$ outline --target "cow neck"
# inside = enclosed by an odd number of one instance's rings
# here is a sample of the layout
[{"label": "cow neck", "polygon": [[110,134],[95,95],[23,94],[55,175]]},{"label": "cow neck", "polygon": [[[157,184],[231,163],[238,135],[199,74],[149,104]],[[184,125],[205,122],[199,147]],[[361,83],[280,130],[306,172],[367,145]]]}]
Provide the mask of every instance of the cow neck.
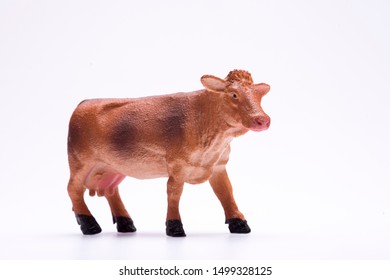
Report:
[{"label": "cow neck", "polygon": [[196,105],[198,114],[199,115],[195,116],[199,128],[203,133],[207,133],[216,137],[226,137],[230,138],[235,136],[237,129],[228,124],[224,115],[223,105],[221,99],[220,94],[212,92],[206,90],[202,90],[196,97]]}]

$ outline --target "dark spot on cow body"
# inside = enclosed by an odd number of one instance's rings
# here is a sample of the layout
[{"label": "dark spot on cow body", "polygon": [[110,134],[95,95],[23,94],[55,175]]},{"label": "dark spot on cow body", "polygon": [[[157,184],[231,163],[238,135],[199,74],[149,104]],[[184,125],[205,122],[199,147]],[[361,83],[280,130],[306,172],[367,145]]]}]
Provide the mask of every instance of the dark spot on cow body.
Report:
[{"label": "dark spot on cow body", "polygon": [[67,143],[68,149],[68,150],[78,142],[79,136],[79,129],[77,125],[72,122],[70,122],[69,126]]},{"label": "dark spot on cow body", "polygon": [[127,117],[119,120],[113,127],[109,136],[109,142],[113,151],[114,151],[121,157],[131,157],[135,153],[137,144],[137,140],[138,130],[134,120],[130,114]]},{"label": "dark spot on cow body", "polygon": [[163,119],[163,132],[168,145],[174,144],[175,145],[182,144],[185,136],[185,131],[187,120],[186,112],[185,108],[185,104],[180,103],[180,99],[172,102],[169,109],[166,113],[166,115]]},{"label": "dark spot on cow body", "polygon": [[84,138],[85,131],[82,130],[78,121],[72,120],[69,124],[68,136],[67,143],[68,153],[75,151],[80,148],[82,149],[85,141],[83,141],[83,136]]},{"label": "dark spot on cow body", "polygon": [[181,139],[184,133],[184,115],[180,114],[172,113],[165,118],[164,123],[164,128],[166,135],[169,140]]}]

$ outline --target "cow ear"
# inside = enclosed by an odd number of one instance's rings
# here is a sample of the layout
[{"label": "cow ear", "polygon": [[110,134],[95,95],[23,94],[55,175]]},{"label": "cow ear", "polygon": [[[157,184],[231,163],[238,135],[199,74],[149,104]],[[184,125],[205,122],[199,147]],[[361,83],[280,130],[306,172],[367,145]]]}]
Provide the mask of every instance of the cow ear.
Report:
[{"label": "cow ear", "polygon": [[227,85],[227,82],[224,80],[214,76],[210,75],[205,75],[201,77],[201,82],[206,89],[210,91],[217,92],[223,92],[225,89]]},{"label": "cow ear", "polygon": [[255,89],[255,92],[261,95],[262,96],[263,96],[269,92],[270,90],[270,86],[268,84],[262,83],[258,83],[260,84],[256,84],[254,85]]}]

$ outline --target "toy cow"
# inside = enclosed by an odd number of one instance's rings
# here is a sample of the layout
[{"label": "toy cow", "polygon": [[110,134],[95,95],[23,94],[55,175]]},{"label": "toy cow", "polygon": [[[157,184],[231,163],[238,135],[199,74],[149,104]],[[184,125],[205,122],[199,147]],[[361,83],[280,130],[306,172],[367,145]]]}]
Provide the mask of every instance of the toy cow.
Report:
[{"label": "toy cow", "polygon": [[118,232],[132,232],[136,231],[133,221],[122,202],[117,187],[126,176],[142,179],[168,177],[167,186],[168,205],[166,221],[166,235],[180,238],[185,235],[179,211],[179,203],[184,183],[199,184],[208,180],[223,207],[227,224],[231,233],[249,233],[250,229],[243,215],[237,207],[230,182],[225,167],[229,158],[231,140],[249,131],[260,131],[268,129],[270,125],[270,118],[262,109],[260,104],[262,97],[271,89],[266,83],[254,84],[250,74],[242,70],[233,70],[223,79],[210,75],[201,76],[201,82],[205,89],[192,92],[128,99],[95,99],[81,102],[75,110],[70,120],[68,138],[68,154],[70,170],[70,179],[68,185],[68,191],[76,218],[83,234],[89,235],[101,232],[101,228],[89,210],[83,198],[86,188],[91,196],[104,196],[108,201]]}]

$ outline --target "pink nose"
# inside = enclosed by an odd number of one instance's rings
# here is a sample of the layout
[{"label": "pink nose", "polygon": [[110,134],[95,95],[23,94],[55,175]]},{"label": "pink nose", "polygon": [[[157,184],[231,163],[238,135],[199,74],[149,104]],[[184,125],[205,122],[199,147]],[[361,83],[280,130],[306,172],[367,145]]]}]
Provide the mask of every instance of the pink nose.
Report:
[{"label": "pink nose", "polygon": [[270,117],[266,115],[264,116],[260,116],[255,118],[254,121],[253,128],[251,128],[255,131],[260,131],[268,129],[270,125]]}]

